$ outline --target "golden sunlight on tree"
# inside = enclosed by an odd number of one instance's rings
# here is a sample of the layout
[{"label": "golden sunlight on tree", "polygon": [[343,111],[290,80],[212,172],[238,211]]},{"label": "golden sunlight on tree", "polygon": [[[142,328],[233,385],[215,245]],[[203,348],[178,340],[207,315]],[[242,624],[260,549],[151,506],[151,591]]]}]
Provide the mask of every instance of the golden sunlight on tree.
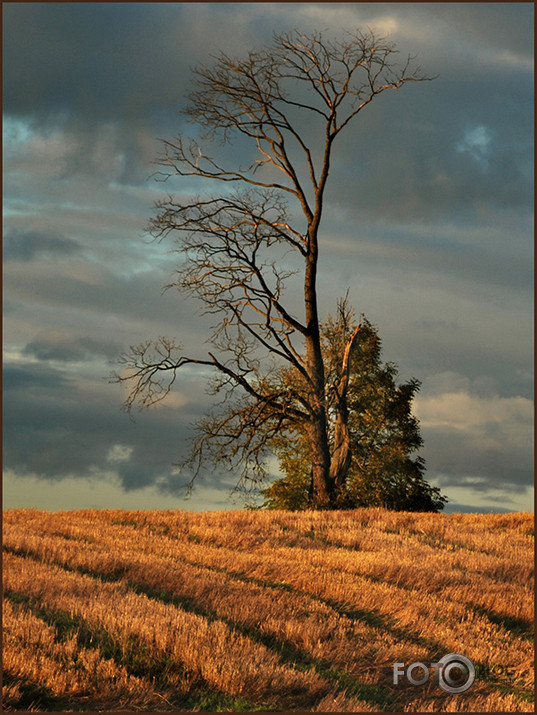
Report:
[{"label": "golden sunlight on tree", "polygon": [[[384,91],[401,89],[408,83],[427,79],[409,58],[398,64],[395,46],[370,32],[356,31],[332,40],[319,33],[308,35],[295,32],[275,37],[272,45],[236,60],[221,53],[210,66],[194,69],[195,89],[190,95],[185,113],[197,129],[191,138],[181,136],[163,141],[157,177],[164,182],[174,177],[195,177],[212,194],[181,201],[170,195],[158,202],[149,229],[157,240],[174,235],[182,262],[172,286],[200,300],[206,312],[214,316],[213,348],[204,356],[185,355],[179,342],[164,338],[134,347],[120,359],[128,371],[115,376],[132,386],[125,407],[150,405],[165,398],[183,366],[198,365],[214,368],[213,394],[223,396],[223,404],[199,424],[190,462],[195,477],[206,461],[221,463],[236,471],[242,483],[256,484],[265,474],[265,460],[275,438],[286,430],[304,433],[310,454],[313,493],[312,506],[334,508],[347,479],[352,458],[347,423],[348,368],[361,326],[355,326],[337,356],[340,370],[336,401],[329,406],[316,280],[322,253],[322,217],[332,158],[340,134],[351,130],[360,113]],[[286,302],[285,285],[291,276],[303,286],[303,308],[296,314]],[[299,391],[272,377],[283,365],[296,373],[305,387]],[[237,154],[245,158],[245,167],[227,156],[225,147],[238,138]]]}]

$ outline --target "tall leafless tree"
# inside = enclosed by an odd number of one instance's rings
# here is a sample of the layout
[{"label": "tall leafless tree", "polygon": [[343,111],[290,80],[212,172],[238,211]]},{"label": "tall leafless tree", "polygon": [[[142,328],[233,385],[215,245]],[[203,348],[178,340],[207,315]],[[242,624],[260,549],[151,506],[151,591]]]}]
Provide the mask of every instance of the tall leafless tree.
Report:
[{"label": "tall leafless tree", "polygon": [[[315,504],[322,509],[330,506],[338,489],[345,481],[350,461],[347,421],[347,390],[350,359],[359,326],[350,335],[342,353],[335,414],[328,414],[317,293],[321,221],[333,150],[337,138],[378,95],[427,78],[408,61],[398,64],[394,45],[368,31],[345,34],[341,40],[328,40],[320,33],[306,35],[295,32],[275,37],[272,45],[238,60],[221,53],[211,65],[195,68],[195,89],[190,95],[185,114],[199,128],[195,137],[162,141],[163,152],[157,159],[159,180],[165,181],[172,177],[196,177],[215,193],[180,202],[171,195],[157,203],[148,229],[157,240],[174,233],[183,260],[172,286],[200,298],[206,312],[218,316],[211,340],[215,349],[203,357],[188,357],[177,342],[163,338],[133,347],[119,359],[125,368],[114,377],[131,384],[125,407],[150,405],[166,397],[182,366],[195,364],[215,368],[211,391],[224,394],[223,404],[198,424],[191,461],[196,476],[205,458],[227,462],[230,467],[241,467],[241,479],[257,480],[263,473],[264,460],[273,438],[282,430],[299,424],[308,436],[312,461],[312,480]],[[303,313],[295,316],[284,300],[285,280],[299,272],[303,282]],[[299,373],[309,386],[305,395],[286,382],[282,365]],[[245,140],[238,145],[240,151],[251,150],[246,166],[240,166],[236,156],[230,159],[232,142],[238,136]],[[215,159],[208,146],[227,158]],[[334,429],[331,451],[328,432]]]}]

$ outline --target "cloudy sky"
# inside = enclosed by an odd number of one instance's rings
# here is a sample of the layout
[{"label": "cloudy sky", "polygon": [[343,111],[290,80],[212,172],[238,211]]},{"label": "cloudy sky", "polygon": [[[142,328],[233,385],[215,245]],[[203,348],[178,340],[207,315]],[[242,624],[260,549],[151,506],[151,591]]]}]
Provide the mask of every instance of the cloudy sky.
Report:
[{"label": "cloudy sky", "polygon": [[[371,28],[392,38],[403,55],[416,54],[425,72],[439,78],[381,95],[360,116],[340,144],[334,157],[323,235],[320,280],[321,310],[327,316],[348,285],[353,306],[377,325],[384,345],[383,358],[399,364],[401,379],[418,378],[423,384],[414,409],[421,422],[428,479],[451,499],[446,511],[532,510],[533,360],[532,158],[533,154],[533,5],[529,3],[8,3],[3,3],[4,212],[4,507],[31,506],[55,510],[88,507],[223,509],[242,506],[228,498],[231,476],[206,473],[188,502],[179,487],[185,480],[172,465],[187,453],[189,426],[211,403],[204,391],[207,374],[185,372],[169,402],[130,421],[121,410],[122,388],[106,381],[114,360],[128,346],[158,336],[178,337],[191,354],[206,355],[207,325],[190,299],[163,290],[177,265],[169,245],[150,243],[143,230],[163,187],[150,178],[159,138],[170,138],[186,128],[178,114],[190,84],[190,68],[221,50],[235,56],[269,43],[274,32],[317,29],[336,35],[346,28]],[[178,182],[173,189],[187,195],[192,186]]]}]

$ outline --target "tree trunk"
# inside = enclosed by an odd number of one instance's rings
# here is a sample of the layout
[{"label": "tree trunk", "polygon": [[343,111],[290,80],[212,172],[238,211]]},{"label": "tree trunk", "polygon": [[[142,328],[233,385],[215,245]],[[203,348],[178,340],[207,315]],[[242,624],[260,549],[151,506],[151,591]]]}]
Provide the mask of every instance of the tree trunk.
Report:
[{"label": "tree trunk", "polygon": [[330,508],[334,494],[334,484],[330,474],[331,459],[328,432],[328,421],[325,392],[326,388],[324,364],[321,342],[316,285],[318,258],[318,233],[323,207],[323,195],[329,172],[331,147],[333,139],[330,129],[333,117],[331,117],[326,130],[323,164],[319,181],[315,189],[315,209],[313,213],[308,210],[308,251],[306,259],[304,291],[305,303],[307,367],[310,380],[310,403],[313,409],[313,417],[309,431],[314,493],[314,505],[320,508]]},{"label": "tree trunk", "polygon": [[332,501],[333,485],[330,479],[330,454],[325,395],[325,380],[324,363],[322,354],[317,302],[316,283],[318,253],[317,238],[317,229],[320,216],[321,195],[318,194],[319,207],[308,230],[309,238],[309,252],[306,262],[304,292],[305,299],[307,368],[310,379],[310,402],[313,413],[311,421],[307,431],[310,444],[314,495],[313,500],[314,506],[320,508],[328,508]]},{"label": "tree trunk", "polygon": [[313,506],[317,508],[330,508],[332,501],[334,492],[332,483],[330,479],[330,455],[326,430],[326,424],[320,419],[312,422],[308,433],[310,448],[312,471],[313,495]]},{"label": "tree trunk", "polygon": [[346,409],[342,410],[338,409],[336,417],[334,437],[334,446],[331,460],[330,471],[330,481],[333,482],[335,491],[339,492],[346,483],[347,478],[352,459],[352,454],[350,446],[350,435],[348,425],[348,413]]},{"label": "tree trunk", "polygon": [[328,428],[324,393],[325,387],[324,365],[319,341],[313,337],[307,340],[308,350],[308,366],[312,384],[310,390],[310,403],[313,407],[314,413],[307,432],[310,445],[313,481],[313,503],[316,508],[328,508],[332,500],[333,484],[330,478],[330,452],[328,434]]},{"label": "tree trunk", "polygon": [[348,413],[347,396],[350,373],[352,354],[361,325],[358,325],[348,339],[342,360],[341,376],[336,389],[336,416],[334,432],[334,442],[329,475],[330,481],[334,486],[335,494],[342,489],[346,482],[352,458],[350,442],[350,435],[348,425]]}]

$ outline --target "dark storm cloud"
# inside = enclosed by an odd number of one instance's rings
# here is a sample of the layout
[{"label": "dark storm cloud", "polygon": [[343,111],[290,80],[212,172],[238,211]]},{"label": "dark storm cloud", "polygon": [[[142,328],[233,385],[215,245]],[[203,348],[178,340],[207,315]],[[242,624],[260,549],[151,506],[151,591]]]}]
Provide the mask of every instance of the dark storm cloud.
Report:
[{"label": "dark storm cloud", "polygon": [[7,260],[15,260],[30,261],[38,257],[63,257],[72,256],[80,253],[83,249],[78,242],[70,238],[50,232],[44,232],[33,230],[20,230],[14,229],[6,231],[3,237],[3,257]]},{"label": "dark storm cloud", "polygon": [[[66,333],[61,328],[61,321],[52,321],[50,329],[45,331],[37,323],[35,332],[26,343],[27,354],[44,357],[44,350],[59,355],[63,347],[68,348],[69,341],[75,341],[71,347],[78,351],[109,356],[115,346],[120,345],[124,348],[144,338],[155,338],[164,331],[188,345],[193,343],[198,347],[206,337],[211,320],[196,313],[197,303],[185,296],[180,296],[173,290],[163,292],[162,287],[171,272],[148,270],[132,275],[123,276],[89,261],[75,264],[69,267],[69,272],[64,272],[57,266],[41,263],[30,264],[23,269],[15,264],[10,268],[5,267],[4,286],[10,296],[12,314],[16,307],[18,320],[32,323],[32,316],[43,315],[49,320],[60,311],[75,316],[80,325],[86,325],[88,332],[83,338],[86,342],[80,342],[80,328]],[[150,333],[140,336],[144,331]]]},{"label": "dark storm cloud", "polygon": [[[65,159],[65,176],[95,172],[93,157],[98,150],[103,126],[115,133],[108,150],[122,157],[123,168],[117,179],[128,183],[143,182],[149,174],[147,164],[155,155],[144,155],[140,142],[140,132],[148,132],[151,136],[172,135],[180,126],[178,114],[189,81],[188,64],[195,63],[200,48],[208,49],[199,35],[211,28],[201,20],[196,31],[196,17],[204,14],[202,8],[188,10],[180,3],[5,3],[4,8],[4,56],[10,60],[4,63],[3,106],[5,115],[28,121],[34,129],[44,132],[60,127],[73,143]],[[184,17],[185,13],[194,18],[194,22]]]},{"label": "dark storm cloud", "polygon": [[[532,69],[522,70],[493,48],[497,45],[517,57],[531,57],[530,34],[521,22],[531,9],[487,6],[486,14],[468,6],[443,8],[441,4],[417,9],[410,4],[322,4],[256,5],[256,12],[245,12],[242,4],[180,3],[8,3],[4,5],[4,55],[10,59],[4,66],[4,110],[7,114],[56,124],[64,121],[79,139],[67,163],[67,174],[92,168],[90,159],[99,140],[99,127],[110,122],[119,128],[114,139],[124,164],[119,181],[144,181],[150,156],[142,157],[138,131],[142,128],[154,136],[170,137],[183,126],[177,115],[191,80],[189,67],[223,50],[235,55],[270,42],[272,30],[285,31],[297,25],[306,30],[335,23],[340,13],[344,22],[372,26],[389,14],[400,26],[394,39],[401,45],[401,56],[420,47],[425,73],[441,75],[436,81],[386,93],[365,110],[334,160],[335,173],[329,199],[363,214],[380,211],[405,219],[409,214],[431,216],[481,202],[518,206],[531,200],[530,182]],[[490,134],[485,171],[474,146],[465,152],[458,150],[476,128],[483,127]],[[455,28],[461,46],[449,45]],[[414,35],[421,24],[424,37],[418,41]],[[449,40],[444,40],[438,29],[444,27]],[[485,29],[479,19],[486,15]],[[220,30],[233,27],[233,33]]]},{"label": "dark storm cloud", "polygon": [[[210,53],[233,48],[246,30],[248,13],[243,13],[240,6],[202,3],[4,3],[4,55],[11,61],[4,65],[4,110],[9,114],[32,117],[37,121],[56,121],[66,116],[77,117],[82,124],[120,120],[174,120],[190,78],[188,68]],[[235,36],[221,35],[222,23],[235,24]],[[269,40],[271,32],[269,28],[262,33]]]},{"label": "dark storm cloud", "polygon": [[[111,401],[98,383],[84,383],[57,370],[40,364],[14,365],[7,363],[4,368],[4,415],[10,417],[4,421],[4,468],[13,470],[20,474],[35,474],[43,479],[55,481],[68,476],[86,478],[97,472],[113,471],[118,474],[124,489],[130,490],[159,483],[164,490],[172,491],[188,480],[185,476],[174,475],[172,464],[185,456],[190,431],[187,423],[199,416],[199,408],[194,402],[183,409],[184,423],[170,408],[147,413],[133,424],[119,409],[121,399],[118,389],[107,388],[109,392],[115,392],[118,401]],[[121,459],[121,452],[126,450],[126,459]]]},{"label": "dark storm cloud", "polygon": [[[179,112],[191,80],[189,67],[208,57],[209,53],[234,48],[243,38],[264,35],[269,41],[271,32],[269,28],[252,34],[239,6],[199,3],[4,3],[4,56],[10,60],[4,63],[3,108],[6,117],[27,121],[34,131],[46,134],[61,128],[67,143],[62,169],[64,177],[101,173],[94,159],[99,154],[104,132],[108,134],[107,153],[122,165],[114,179],[124,183],[143,183],[151,172],[150,164],[157,152],[157,145],[147,137],[172,137],[182,128]],[[220,33],[222,23],[234,23],[234,36]]]},{"label": "dark storm cloud", "polygon": [[[4,110],[14,115],[56,120],[63,114],[77,114],[81,119],[105,121],[109,118],[128,114],[128,110],[148,111],[152,100],[158,96],[164,105],[167,99],[177,101],[173,93],[174,82],[170,80],[179,68],[172,54],[167,57],[169,74],[162,73],[167,50],[166,16],[179,14],[173,7],[159,4],[129,3],[5,3],[4,8],[4,54],[11,59],[4,67]],[[184,32],[176,37],[178,45],[185,36]],[[132,92],[134,85],[139,89],[137,93]]]},{"label": "dark storm cloud", "polygon": [[532,205],[531,160],[533,155],[531,106],[533,79],[529,70],[522,78],[504,79],[500,103],[498,80],[461,76],[449,67],[433,82],[403,88],[400,93],[386,93],[365,110],[336,156],[335,162],[340,176],[331,184],[329,199],[356,217],[383,215],[405,221],[410,218],[434,220],[462,210],[477,211],[485,206],[523,208],[529,209]]},{"label": "dark storm cloud", "polygon": [[47,366],[41,365],[37,365],[30,369],[22,365],[6,363],[3,368],[3,387],[6,392],[10,391],[15,392],[22,388],[27,387],[35,394],[43,390],[50,393],[59,388],[63,388],[67,382],[67,378],[62,373]]},{"label": "dark storm cloud", "polygon": [[477,438],[474,434],[451,428],[423,428],[422,432],[425,444],[422,454],[431,473],[439,475],[442,488],[447,490],[451,487],[470,487],[476,491],[485,493],[493,489],[503,489],[517,493],[524,493],[533,483],[533,461],[531,444],[524,450],[497,440],[494,433],[496,428],[492,426]]}]

